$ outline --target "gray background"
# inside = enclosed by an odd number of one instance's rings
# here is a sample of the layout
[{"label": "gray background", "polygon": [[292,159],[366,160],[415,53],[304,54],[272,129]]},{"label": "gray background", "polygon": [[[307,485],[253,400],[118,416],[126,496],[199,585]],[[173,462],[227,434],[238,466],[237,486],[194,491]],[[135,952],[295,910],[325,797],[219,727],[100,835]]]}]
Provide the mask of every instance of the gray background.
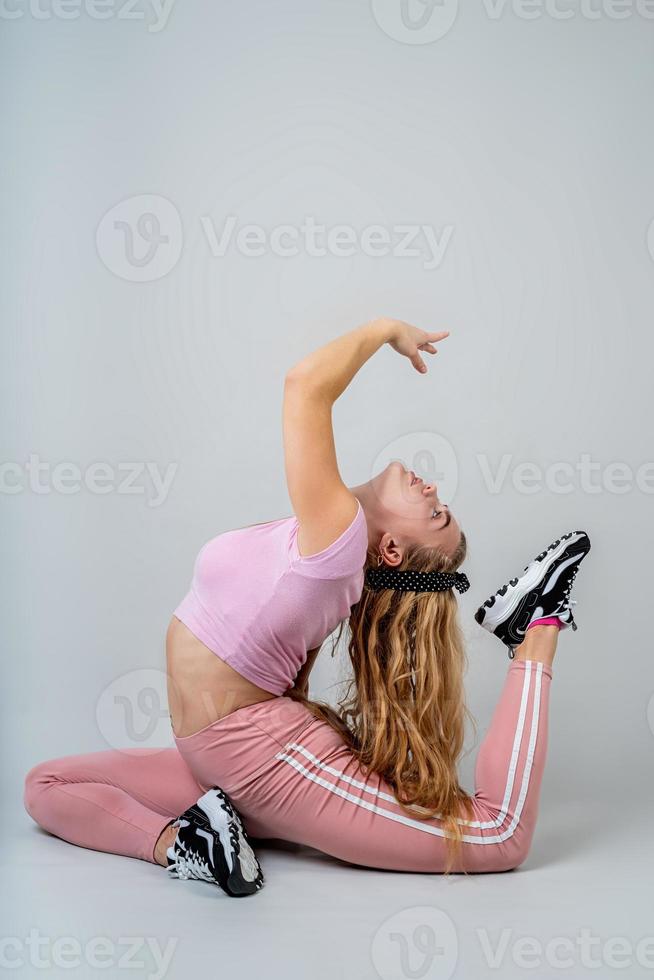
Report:
[{"label": "gray background", "polygon": [[[633,945],[653,933],[650,886],[654,668],[650,643],[653,479],[614,481],[613,463],[636,469],[653,460],[650,422],[654,256],[654,144],[651,121],[654,21],[628,3],[620,20],[611,5],[563,3],[527,20],[518,6],[475,3],[411,7],[430,21],[425,30],[401,28],[399,2],[176,3],[159,31],[149,4],[95,20],[84,7],[68,21],[44,0],[45,20],[20,5],[17,19],[0,16],[3,129],[2,391],[3,533],[2,609],[4,674],[1,746],[8,841],[3,935],[24,938],[33,927],[50,936],[179,938],[168,976],[188,976],[209,963],[250,976],[409,977],[392,942],[382,956],[379,936],[412,928],[382,924],[402,910],[431,906],[448,913],[459,942],[420,975],[439,978],[495,975],[476,936],[479,928],[550,940],[589,929],[603,941],[622,936]],[[585,526],[594,544],[576,589],[579,632],[562,637],[553,686],[550,751],[534,850],[517,874],[453,880],[355,871],[308,852],[266,848],[267,887],[254,903],[230,903],[191,885],[183,896],[163,888],[158,869],[69,847],[38,833],[21,810],[20,794],[25,770],[44,758],[124,744],[164,744],[167,734],[162,688],[163,633],[188,584],[196,551],[215,532],[290,513],[281,458],[280,406],[284,371],[306,352],[364,320],[382,313],[453,333],[424,378],[386,349],[366,366],[334,411],[343,479],[352,485],[368,479],[385,452],[441,474],[470,541],[470,591],[461,601],[470,657],[468,701],[478,723],[462,772],[466,783],[505,673],[505,653],[471,621],[475,606],[563,530]],[[425,255],[313,255],[246,254],[232,244],[223,257],[213,255],[201,220],[210,218],[219,236],[229,215],[269,232],[307,219],[354,229],[424,225],[450,235],[440,266],[425,269]],[[24,467],[31,454],[49,465],[174,465],[173,486],[157,507],[146,479],[141,493],[63,493],[50,477],[46,494],[30,488]],[[124,234],[102,219],[120,202],[134,225],[140,195],[156,195],[165,255],[180,258],[158,279],[126,258]],[[513,478],[518,464],[577,464],[584,453],[594,462],[593,492],[576,473],[564,494],[542,481],[527,494]],[[597,969],[540,964],[537,976],[624,975],[604,953]],[[335,697],[341,662],[324,655],[315,670],[314,694]],[[498,489],[483,477],[509,455],[508,476]],[[48,975],[122,975],[122,968],[58,970]],[[533,976],[508,951],[501,975]],[[432,41],[425,32],[455,15],[451,29]],[[24,953],[23,975],[42,974]],[[629,976],[652,972],[634,959]]]}]

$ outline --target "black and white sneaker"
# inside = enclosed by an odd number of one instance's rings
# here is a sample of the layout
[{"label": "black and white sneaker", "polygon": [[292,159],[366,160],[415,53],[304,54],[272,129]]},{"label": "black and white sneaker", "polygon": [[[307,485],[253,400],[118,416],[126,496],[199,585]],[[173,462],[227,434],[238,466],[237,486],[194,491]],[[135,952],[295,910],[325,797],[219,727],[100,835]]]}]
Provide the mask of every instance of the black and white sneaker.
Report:
[{"label": "black and white sneaker", "polygon": [[264,880],[260,865],[253,851],[240,818],[226,794],[220,788],[212,788],[178,818],[173,825],[178,828],[177,838],[167,852],[168,870],[172,877],[202,880],[218,884],[230,897],[241,897],[253,894],[261,888]]},{"label": "black and white sneaker", "polygon": [[585,531],[574,531],[564,535],[552,544],[526,567],[522,575],[511,580],[483,603],[475,615],[476,622],[498,637],[509,648],[509,656],[513,657],[513,649],[522,642],[529,624],[539,618],[558,617],[563,627],[571,626],[576,629],[571,607],[575,603],[570,598],[570,593],[581,562],[590,550],[590,541]]}]

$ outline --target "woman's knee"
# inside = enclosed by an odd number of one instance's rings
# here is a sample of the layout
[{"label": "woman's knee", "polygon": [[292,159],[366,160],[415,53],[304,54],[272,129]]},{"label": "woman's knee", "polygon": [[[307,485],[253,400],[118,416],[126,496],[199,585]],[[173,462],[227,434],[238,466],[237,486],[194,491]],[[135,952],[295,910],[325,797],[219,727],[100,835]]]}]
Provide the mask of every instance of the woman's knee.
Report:
[{"label": "woman's knee", "polygon": [[530,848],[531,840],[524,835],[516,835],[501,844],[493,858],[496,865],[492,870],[499,871],[510,871],[519,868],[527,858]]},{"label": "woman's knee", "polygon": [[514,870],[521,866],[529,855],[531,840],[525,835],[518,835],[510,838],[500,843],[494,843],[488,846],[478,846],[470,855],[465,869],[470,873],[496,873]]},{"label": "woman's knee", "polygon": [[28,772],[25,778],[23,799],[25,808],[34,821],[41,824],[44,819],[47,808],[47,791],[57,782],[56,771],[56,760],[39,763]]}]

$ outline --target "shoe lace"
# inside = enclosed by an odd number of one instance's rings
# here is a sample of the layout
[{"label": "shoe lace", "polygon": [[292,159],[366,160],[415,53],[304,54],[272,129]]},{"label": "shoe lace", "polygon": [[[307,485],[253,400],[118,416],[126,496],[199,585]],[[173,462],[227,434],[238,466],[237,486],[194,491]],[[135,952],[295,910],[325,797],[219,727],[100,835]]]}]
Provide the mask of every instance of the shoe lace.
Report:
[{"label": "shoe lace", "polygon": [[192,878],[211,882],[215,880],[208,862],[191,844],[186,844],[178,839],[174,846],[174,863],[172,867],[180,879],[185,880]]},{"label": "shoe lace", "polygon": [[573,611],[571,607],[577,604],[576,600],[571,599],[570,596],[578,570],[579,566],[576,566],[572,572],[563,593],[562,611],[566,611],[570,613],[570,623],[574,631],[578,628],[574,620],[573,615]]},{"label": "shoe lace", "polygon": [[177,873],[177,877],[186,880],[189,878],[196,878],[202,881],[209,881],[213,882],[214,878],[206,861],[198,854],[189,851],[185,854],[175,854],[175,869]]}]

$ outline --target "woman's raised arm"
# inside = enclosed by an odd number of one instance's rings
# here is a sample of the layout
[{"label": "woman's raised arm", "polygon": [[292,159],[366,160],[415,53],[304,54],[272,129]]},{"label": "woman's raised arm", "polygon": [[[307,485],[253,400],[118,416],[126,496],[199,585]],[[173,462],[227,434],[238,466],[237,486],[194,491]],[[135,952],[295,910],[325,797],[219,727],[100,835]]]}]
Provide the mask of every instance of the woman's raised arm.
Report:
[{"label": "woman's raised arm", "polygon": [[289,370],[285,379],[283,417],[284,447],[287,484],[294,512],[299,522],[298,547],[301,555],[312,555],[329,546],[351,523],[356,513],[357,501],[341,479],[337,463],[332,424],[332,407],[364,363],[386,343],[408,358],[421,374],[427,370],[420,352],[436,353],[434,343],[446,337],[448,332],[428,333],[398,320],[380,318],[350,331],[309,355]]}]

